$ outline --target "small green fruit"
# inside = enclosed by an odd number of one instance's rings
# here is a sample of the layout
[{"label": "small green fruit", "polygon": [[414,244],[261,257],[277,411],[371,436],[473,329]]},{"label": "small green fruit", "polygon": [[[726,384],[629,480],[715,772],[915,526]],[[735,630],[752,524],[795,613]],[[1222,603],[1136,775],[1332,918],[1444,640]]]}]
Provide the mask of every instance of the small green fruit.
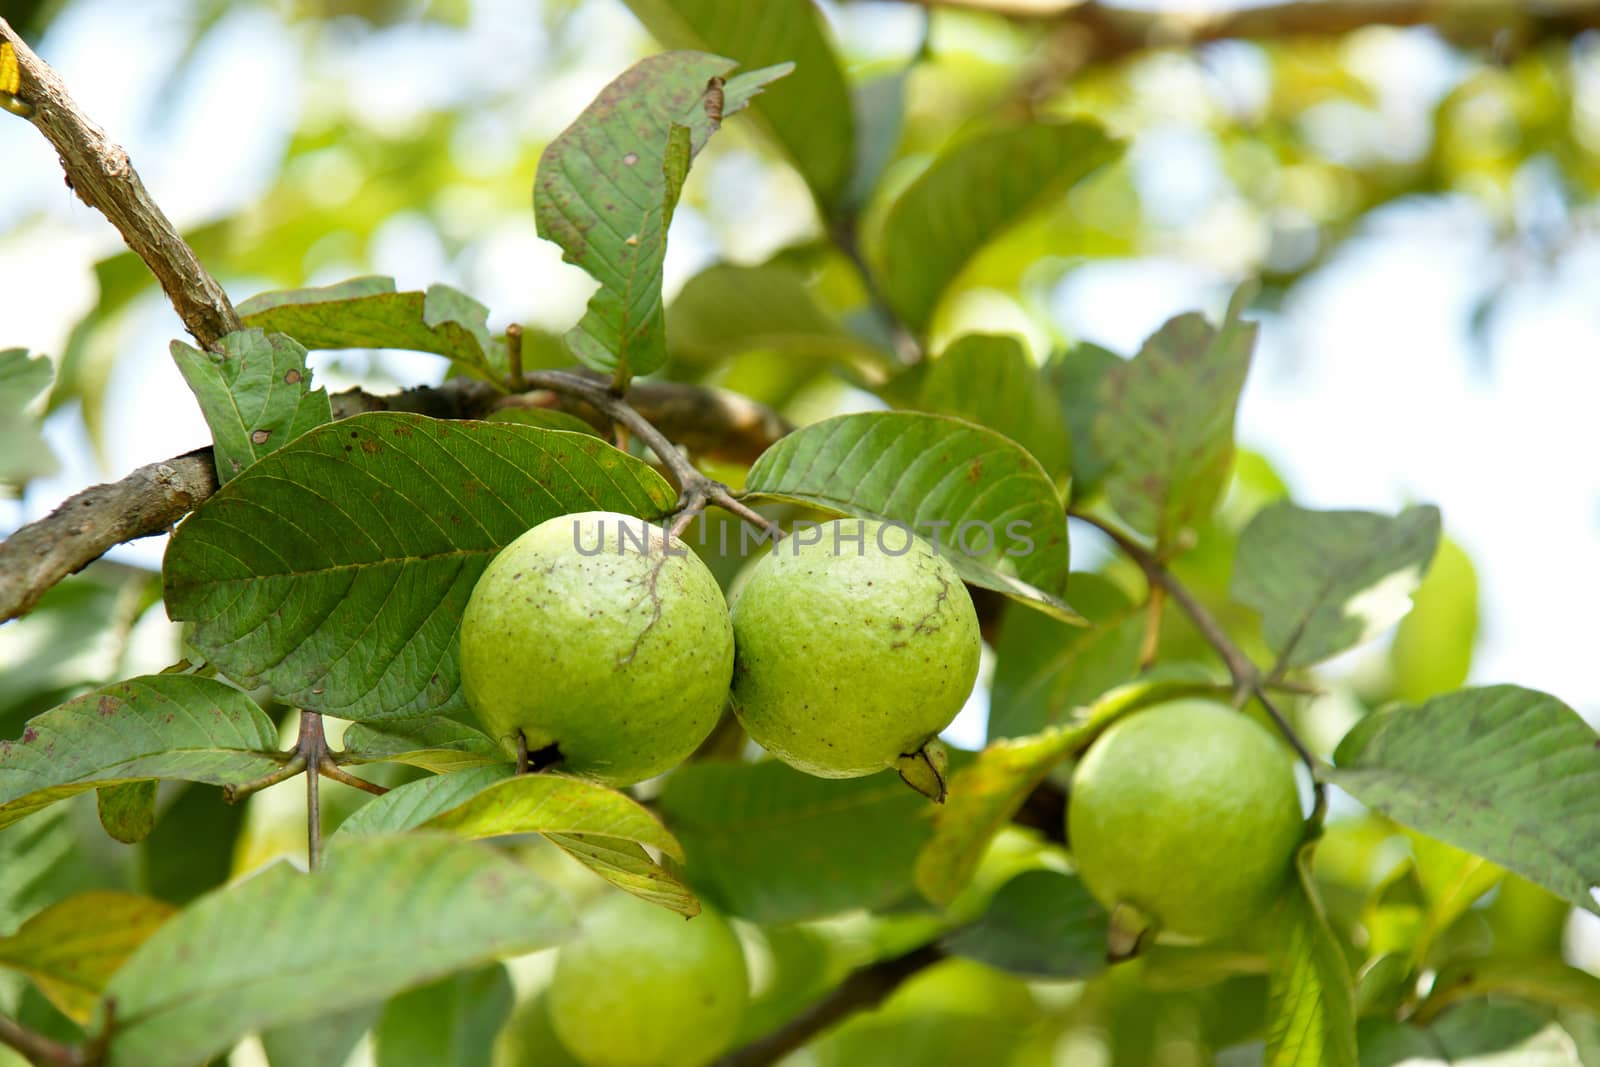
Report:
[{"label": "small green fruit", "polygon": [[1089,749],[1074,773],[1068,804],[1068,837],[1079,875],[1092,893],[1113,913],[1114,954],[1130,954],[1152,926],[1192,939],[1220,938],[1264,912],[1282,884],[1304,827],[1292,763],[1268,730],[1230,707],[1206,700],[1180,700],[1134,713],[1111,726]]},{"label": "small green fruit", "polygon": [[942,753],[924,747],[959,713],[976,680],[981,646],[977,617],[969,595],[951,564],[903,526],[851,519],[826,523],[781,542],[751,570],[732,611],[737,648],[733,692],[736,710],[749,735],[771,753],[800,770],[823,777],[857,777],[899,765],[915,787],[933,796],[942,791]]},{"label": "small green fruit", "polygon": [[547,998],[556,1035],[575,1056],[590,1067],[694,1067],[708,1063],[732,1042],[748,999],[748,975],[740,943],[727,922],[708,911],[689,919],[619,892],[609,896],[585,914],[583,935],[561,948]]},{"label": "small green fruit", "polygon": [[732,669],[733,639],[725,602],[711,571],[685,545],[635,517],[605,512],[558,516],[533,528],[508,545],[488,566],[472,593],[461,623],[460,662],[465,696],[487,729],[513,753],[521,730],[530,752],[556,746],[563,769],[615,784],[629,784],[663,773],[685,759],[708,735],[724,708]]}]

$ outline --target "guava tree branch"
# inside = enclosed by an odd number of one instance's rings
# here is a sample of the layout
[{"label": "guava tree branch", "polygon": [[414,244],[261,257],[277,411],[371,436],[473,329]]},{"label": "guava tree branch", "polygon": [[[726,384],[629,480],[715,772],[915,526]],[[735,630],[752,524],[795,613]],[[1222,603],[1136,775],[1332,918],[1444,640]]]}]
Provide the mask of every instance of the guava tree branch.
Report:
[{"label": "guava tree branch", "polygon": [[36,1067],[88,1067],[92,1062],[81,1047],[63,1044],[27,1028],[7,1017],[0,1015],[0,1044],[11,1048]]},{"label": "guava tree branch", "polygon": [[876,1007],[908,979],[924,969],[946,958],[946,953],[938,942],[929,942],[897,956],[878,961],[853,971],[842,983],[784,1026],[751,1042],[716,1061],[715,1067],[764,1067],[777,1063],[827,1030],[855,1013]]},{"label": "guava tree branch", "polygon": [[1037,21],[1055,28],[1077,54],[1079,66],[1111,61],[1153,48],[1184,47],[1230,39],[1263,41],[1293,38],[1340,36],[1368,26],[1432,27],[1445,39],[1463,47],[1505,47],[1552,39],[1567,40],[1600,27],[1600,3],[1584,0],[1563,3],[1502,0],[1467,4],[1454,0],[1301,0],[1244,6],[1218,5],[1217,10],[1158,10],[1124,7],[1095,0],[910,0],[923,7],[985,10],[1019,19]]},{"label": "guava tree branch", "polygon": [[1242,703],[1245,697],[1254,696],[1273,720],[1279,731],[1311,773],[1315,794],[1314,821],[1319,820],[1326,802],[1321,763],[1310,750],[1269,695],[1269,687],[1285,688],[1281,680],[1270,678],[1236,644],[1215,617],[1167,567],[1162,559],[1108,520],[1073,509],[1069,514],[1101,531],[1142,570],[1153,589],[1163,590],[1187,615],[1205,640],[1222,659],[1230,674],[1237,700]]},{"label": "guava tree branch", "polygon": [[187,329],[202,346],[212,350],[222,336],[240,327],[238,316],[227,296],[147,191],[124,150],[78,108],[60,77],[30,49],[6,21],[0,18],[0,40],[10,41],[16,53],[21,81],[19,96],[35,108],[30,120],[57,151],[68,184],[83,202],[101,212],[121,232],[126,244],[150,267]]}]

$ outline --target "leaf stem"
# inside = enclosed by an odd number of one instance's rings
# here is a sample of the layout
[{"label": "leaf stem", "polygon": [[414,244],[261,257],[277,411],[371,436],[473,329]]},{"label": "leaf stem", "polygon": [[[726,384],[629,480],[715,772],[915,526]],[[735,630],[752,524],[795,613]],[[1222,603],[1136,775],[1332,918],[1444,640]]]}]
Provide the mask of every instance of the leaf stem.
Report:
[{"label": "leaf stem", "polygon": [[522,347],[523,335],[523,327],[517,323],[512,323],[507,326],[505,335],[507,347],[509,374],[509,380],[512,390],[519,393],[525,391],[526,387],[524,375]]},{"label": "leaf stem", "polygon": [[881,960],[855,970],[838,986],[796,1017],[773,1032],[756,1039],[716,1061],[715,1067],[764,1067],[775,1064],[822,1033],[855,1013],[876,1007],[910,977],[947,957],[940,943],[936,941],[921,945],[897,956]]},{"label": "leaf stem", "polygon": [[1068,514],[1100,530],[1144,572],[1152,590],[1152,597],[1162,590],[1184,611],[1205,640],[1224,662],[1233,684],[1236,703],[1241,704],[1252,695],[1259,701],[1281,734],[1307,768],[1313,781],[1314,803],[1309,822],[1318,827],[1326,808],[1326,791],[1321,764],[1268,694],[1268,689],[1279,688],[1294,692],[1307,692],[1305,688],[1291,685],[1274,676],[1266,676],[1229,636],[1218,620],[1168,568],[1160,557],[1114,524],[1098,516],[1070,508]]},{"label": "leaf stem", "polygon": [[90,1060],[84,1048],[63,1044],[25,1027],[10,1018],[0,1015],[0,1044],[11,1048],[36,1067],[87,1067],[98,1062],[98,1058]]}]

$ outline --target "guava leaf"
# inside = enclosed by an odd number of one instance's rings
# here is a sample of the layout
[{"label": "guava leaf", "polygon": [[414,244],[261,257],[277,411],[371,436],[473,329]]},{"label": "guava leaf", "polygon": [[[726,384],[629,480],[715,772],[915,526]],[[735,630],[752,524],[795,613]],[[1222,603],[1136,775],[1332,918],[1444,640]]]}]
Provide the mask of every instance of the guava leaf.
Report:
[{"label": "guava leaf", "polygon": [[30,415],[27,410],[51,385],[54,373],[50,360],[44,357],[29,357],[26,348],[0,349],[0,489],[11,493],[33,478],[54,472],[56,461],[40,432],[39,419]]},{"label": "guava leaf", "polygon": [[1269,1067],[1356,1067],[1358,1059],[1355,1029],[1356,1012],[1353,983],[1343,951],[1327,923],[1310,871],[1312,845],[1304,845],[1296,855],[1296,875],[1280,903],[1272,934],[1265,1064]]},{"label": "guava leaf", "polygon": [[493,1060],[494,1044],[512,1009],[515,993],[505,965],[497,964],[458,974],[396,996],[384,1005],[373,1034],[374,1067],[487,1067]]},{"label": "guava leaf", "polygon": [[1074,605],[1090,623],[1089,627],[1071,626],[1043,614],[1016,606],[1007,609],[995,648],[996,660],[992,682],[988,731],[989,740],[1035,734],[1137,674],[1145,624],[1145,612],[1115,583],[1093,572],[1074,572],[1069,581]]},{"label": "guava leaf", "polygon": [[97,811],[102,826],[110,837],[125,844],[135,844],[145,839],[154,829],[156,822],[156,805],[159,782],[153,778],[97,788]]},{"label": "guava leaf", "polygon": [[850,170],[853,149],[852,110],[846,79],[824,29],[824,21],[812,0],[765,0],[757,5],[743,0],[624,0],[649,31],[667,49],[691,49],[728,56],[747,68],[794,62],[795,73],[762,95],[751,111],[762,132],[780,147],[825,207],[835,201]]},{"label": "guava leaf", "polygon": [[488,310],[482,304],[451,286],[436,283],[424,292],[396,292],[393,277],[363,276],[330,286],[266,292],[243,302],[238,308],[243,324],[289,335],[308,349],[387,348],[433,353],[494,379],[509,372],[509,358],[504,340],[491,337],[487,325]]},{"label": "guava leaf", "polygon": [[655,519],[671,510],[677,495],[650,467],[591,436],[499,423],[434,420],[410,414],[373,412],[322,427],[262,459],[214,495],[182,524],[169,545],[164,568],[166,603],[172,619],[195,621],[188,639],[213,665],[244,685],[270,684],[280,702],[357,721],[446,713],[464,708],[455,649],[460,616],[479,574],[498,551],[532,526],[563,513],[606,509]]},{"label": "guava leaf", "polygon": [[1014,337],[971,333],[956,340],[930,364],[922,383],[920,406],[926,410],[957,416],[980,425],[998,428],[1032,454],[1056,483],[1065,483],[1071,470],[1073,445],[1060,407],[1042,385],[1038,368]]},{"label": "guava leaf", "polygon": [[619,838],[599,835],[550,833],[546,835],[550,841],[616,887],[657,905],[690,917],[702,912],[700,902],[684,883],[657,863],[639,844]]},{"label": "guava leaf", "polygon": [[915,870],[917,888],[933,903],[946,907],[971,879],[992,839],[1009,821],[1030,794],[1060,762],[1083,751],[1110,724],[1136,708],[1210,691],[1210,687],[1187,682],[1160,681],[1132,683],[1109,691],[1092,705],[1081,709],[1074,721],[1028,736],[992,742],[965,767],[950,777],[946,802],[934,815],[934,833],[918,857]]},{"label": "guava leaf", "polygon": [[341,761],[352,763],[395,762],[417,767],[437,774],[443,774],[470,767],[509,763],[509,757],[497,742],[481,731],[452,719],[433,715],[373,724],[352,723],[344,733]]},{"label": "guava leaf", "polygon": [[1463,959],[1441,967],[1420,1010],[1429,1019],[1452,1004],[1483,997],[1506,997],[1557,1007],[1566,1007],[1590,1013],[1600,1013],[1600,977],[1568,965],[1556,956],[1528,956],[1511,945],[1507,955]]},{"label": "guava leaf", "polygon": [[277,730],[259,707],[241,692],[214,680],[177,674],[136,677],[96,689],[30,720],[17,740],[0,741],[0,828],[53,803],[94,788],[152,778],[172,778],[217,785],[236,784],[264,775],[279,766]]},{"label": "guava leaf", "polygon": [[685,764],[669,778],[656,806],[688,854],[683,873],[696,893],[722,912],[765,924],[805,921],[859,908],[881,908],[913,893],[911,874],[916,855],[931,831],[923,814],[929,804],[889,772],[845,781],[814,778],[774,760],[758,764]]},{"label": "guava leaf", "polygon": [[948,952],[1017,974],[1046,979],[1086,979],[1107,968],[1107,932],[1109,917],[1076,876],[1048,870],[1031,870],[1016,876],[997,891],[986,913],[974,923],[957,930],[945,940]]},{"label": "guava leaf", "polygon": [[1428,1026],[1382,1018],[1363,1018],[1358,1029],[1361,1067],[1449,1067],[1457,1064],[1473,1067],[1583,1067],[1585,1062],[1569,1033],[1542,1008],[1506,1000],[1484,1000],[1458,1006]]},{"label": "guava leaf", "polygon": [[1117,158],[1123,147],[1092,122],[1030,124],[978,134],[948,149],[896,199],[884,222],[880,279],[891,306],[901,318],[918,331],[925,329],[942,296],[973,255],[996,236],[1097,168]]},{"label": "guava leaf", "polygon": [[1054,486],[1036,459],[1015,442],[993,431],[952,417],[914,412],[873,412],[836,416],[802,428],[782,438],[759,457],[746,476],[745,491],[758,498],[788,500],[844,515],[903,523],[936,546],[966,581],[1004,594],[1065,621],[1083,621],[1061,598],[1069,568],[1065,512]]},{"label": "guava leaf", "polygon": [[848,217],[861,213],[871,200],[902,139],[906,107],[906,85],[918,63],[913,57],[893,72],[858,82],[852,92],[852,108],[855,118],[855,157],[849,183],[842,196],[841,213]]},{"label": "guava leaf", "polygon": [[357,1045],[378,1020],[383,1004],[373,1003],[282,1026],[263,1029],[258,1036],[270,1067],[327,1067],[331,1064],[345,1064]]},{"label": "guava leaf", "polygon": [[1071,468],[1073,499],[1086,499],[1100,488],[1112,458],[1101,451],[1093,429],[1095,420],[1101,408],[1100,383],[1108,372],[1126,362],[1115,353],[1096,345],[1084,343],[1054,354],[1040,370],[1040,379],[1065,419],[1073,446]]},{"label": "guava leaf", "polygon": [[[247,1032],[356,1007],[493,960],[550,946],[569,932],[574,920],[565,901],[520,866],[483,845],[436,834],[333,839],[323,868],[308,875],[283,862],[198,900],[144,942],[112,980],[105,992],[117,1002],[117,1020],[107,1058],[108,1067],[188,1067],[224,1050]],[[308,956],[307,946],[347,945],[352,930],[361,931],[359,950]]]},{"label": "guava leaf", "polygon": [[256,460],[318,426],[332,421],[331,405],[325,389],[311,389],[311,373],[306,363],[306,349],[290,336],[250,328],[228,334],[220,340],[221,354],[196,349],[178,340],[171,343],[171,355],[195,395],[213,435],[215,461],[219,482],[227,482]]},{"label": "guava leaf", "polygon": [[538,234],[562,246],[565,260],[578,264],[601,283],[581,321],[564,336],[568,347],[584,365],[625,378],[658,369],[667,358],[661,288],[668,227],[690,162],[725,118],[744,107],[766,84],[790,72],[792,64],[747,72],[712,86],[738,63],[705,53],[680,51],[645,58],[607,86],[574,122],[547,146],[539,163],[533,194]]},{"label": "guava leaf", "polygon": [[692,893],[639,846],[644,843],[681,862],[684,847],[652,812],[617,790],[588,781],[555,774],[513,776],[512,766],[504,764],[433,777],[401,786],[359,809],[338,829],[341,834],[392,833],[419,827],[444,830],[473,838],[538,832],[609,882],[653,902],[691,916],[701,910]]},{"label": "guava leaf", "polygon": [[1099,410],[1093,424],[1094,447],[1110,461],[1103,483],[1111,504],[1131,527],[1154,538],[1163,550],[1181,532],[1209,516],[1227,484],[1233,461],[1235,411],[1250,365],[1257,327],[1240,319],[1251,293],[1244,287],[1234,297],[1219,329],[1212,327],[1199,312],[1174,317],[1147,340],[1135,358],[1106,370],[1099,382]]},{"label": "guava leaf", "polygon": [[31,977],[52,1004],[80,1025],[88,1025],[102,991],[126,958],[174,913],[174,906],[158,900],[119,891],[95,890],[66,897],[30,918],[10,936],[0,938],[0,966],[21,971]]},{"label": "guava leaf", "polygon": [[1593,846],[1600,838],[1600,810],[1592,801],[1600,792],[1600,737],[1576,712],[1550,695],[1508,684],[1456,691],[1416,707],[1398,706],[1374,713],[1357,724],[1339,744],[1328,780],[1375,810],[1407,826],[1508,868],[1581,908],[1600,914],[1600,855]]},{"label": "guava leaf", "polygon": [[1231,588],[1233,598],[1261,613],[1266,643],[1278,654],[1278,670],[1311,665],[1372,638],[1402,618],[1411,607],[1411,595],[1422,581],[1439,541],[1439,510],[1430,506],[1411,506],[1395,517],[1360,511],[1313,511],[1280,501],[1261,510],[1241,534]]},{"label": "guava leaf", "polygon": [[849,369],[866,383],[885,381],[893,365],[893,356],[856,336],[819,306],[796,271],[778,262],[752,266],[717,264],[702,271],[688,281],[667,311],[671,348],[675,356],[705,363],[748,352],[773,352],[790,359],[814,361],[820,365],[835,364]]}]

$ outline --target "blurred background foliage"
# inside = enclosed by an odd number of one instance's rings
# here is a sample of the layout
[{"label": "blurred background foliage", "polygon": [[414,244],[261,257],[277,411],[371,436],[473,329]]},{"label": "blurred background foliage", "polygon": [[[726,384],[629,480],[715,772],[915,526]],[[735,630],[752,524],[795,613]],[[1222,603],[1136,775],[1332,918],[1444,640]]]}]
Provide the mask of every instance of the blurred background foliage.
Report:
[{"label": "blurred background foliage", "polygon": [[[1340,658],[1318,674],[1325,692],[1295,709],[1302,731],[1324,754],[1362,713],[1391,700],[1418,701],[1473,680],[1510,680],[1555,691],[1590,716],[1600,707],[1575,588],[1599,589],[1600,489],[1592,458],[1597,319],[1592,294],[1600,157],[1600,34],[1539,34],[1497,4],[1469,5],[1510,27],[1466,49],[1426,27],[1149,49],[1088,65],[1068,25],[908,4],[829,2],[823,6],[881,182],[839,186],[837,211],[825,219],[798,173],[749,120],[732,121],[692,172],[667,259],[671,376],[739,389],[799,421],[886,403],[873,392],[896,349],[849,257],[876,259],[885,212],[936,153],[1016,117],[1092,118],[1129,144],[1126,154],[993,240],[948,291],[930,325],[930,355],[968,331],[1015,333],[1071,403],[1074,360],[1122,356],[1164,318],[1197,303],[1215,313],[1235,279],[1259,275],[1265,333],[1240,422],[1245,443],[1226,502],[1174,568],[1253,654],[1265,657],[1255,617],[1226,597],[1238,531],[1262,505],[1290,494],[1316,503],[1388,507],[1418,495],[1441,503],[1451,535],[1394,639]],[[563,331],[579,314],[591,283],[533,235],[529,188],[540,151],[606,80],[657,44],[618,0],[156,0],[5,0],[4,12],[132,154],[153,191],[234,297],[385,272],[410,289],[445,280],[489,304],[492,324]],[[73,488],[201,443],[206,435],[163,350],[181,331],[142,265],[62,187],[50,152],[23,123],[0,122],[0,342],[50,353],[57,367],[45,430],[61,467],[0,510],[0,526],[38,516]],[[1161,949],[1092,983],[1031,983],[962,961],[933,968],[796,1060],[820,1064],[1254,1063],[1265,995],[1265,951],[1245,937],[1236,945]],[[1493,949],[1600,969],[1597,926],[1540,889],[1341,802],[1317,855],[1317,875],[1372,1015],[1392,1011],[1401,976]],[[229,808],[200,787],[163,788],[159,829],[139,846],[109,841],[87,795],[0,833],[0,934],[49,902],[89,887],[127,887],[177,903],[303,845],[303,802],[293,785]],[[1011,607],[985,660],[992,685],[955,727],[958,745],[1035,730],[1136,672],[1145,621],[1139,572],[1075,526],[1073,603],[1097,624],[1083,632]],[[15,736],[26,718],[98,683],[171,663],[178,645],[159,605],[158,544],[143,543],[89,567],[0,634],[0,736]],[[269,1034],[233,1056],[236,1064],[407,1063],[404,1025],[436,1013],[469,1063],[563,1064],[537,994],[549,961],[531,959],[427,987],[383,1013],[329,1020],[314,1033]],[[766,1030],[862,962],[919,940],[928,918],[911,914],[746,929],[758,986],[748,1035]],[[443,377],[443,361],[396,352],[319,355],[316,373],[331,386],[405,386]],[[1556,1039],[1529,1008],[1496,1023],[1566,1061],[1600,1064],[1600,1024],[1576,1010]],[[64,1039],[76,1029],[20,977],[0,973],[0,1009]],[[974,894],[1041,860],[1037,841],[1017,830],[996,843]],[[1163,657],[1215,663],[1182,615],[1166,613]],[[323,815],[331,828],[361,795],[328,782]],[[594,888],[552,857],[535,860],[578,895]],[[834,240],[838,219],[860,219],[860,242]],[[1370,1022],[1370,1047],[1392,1038]]]}]

